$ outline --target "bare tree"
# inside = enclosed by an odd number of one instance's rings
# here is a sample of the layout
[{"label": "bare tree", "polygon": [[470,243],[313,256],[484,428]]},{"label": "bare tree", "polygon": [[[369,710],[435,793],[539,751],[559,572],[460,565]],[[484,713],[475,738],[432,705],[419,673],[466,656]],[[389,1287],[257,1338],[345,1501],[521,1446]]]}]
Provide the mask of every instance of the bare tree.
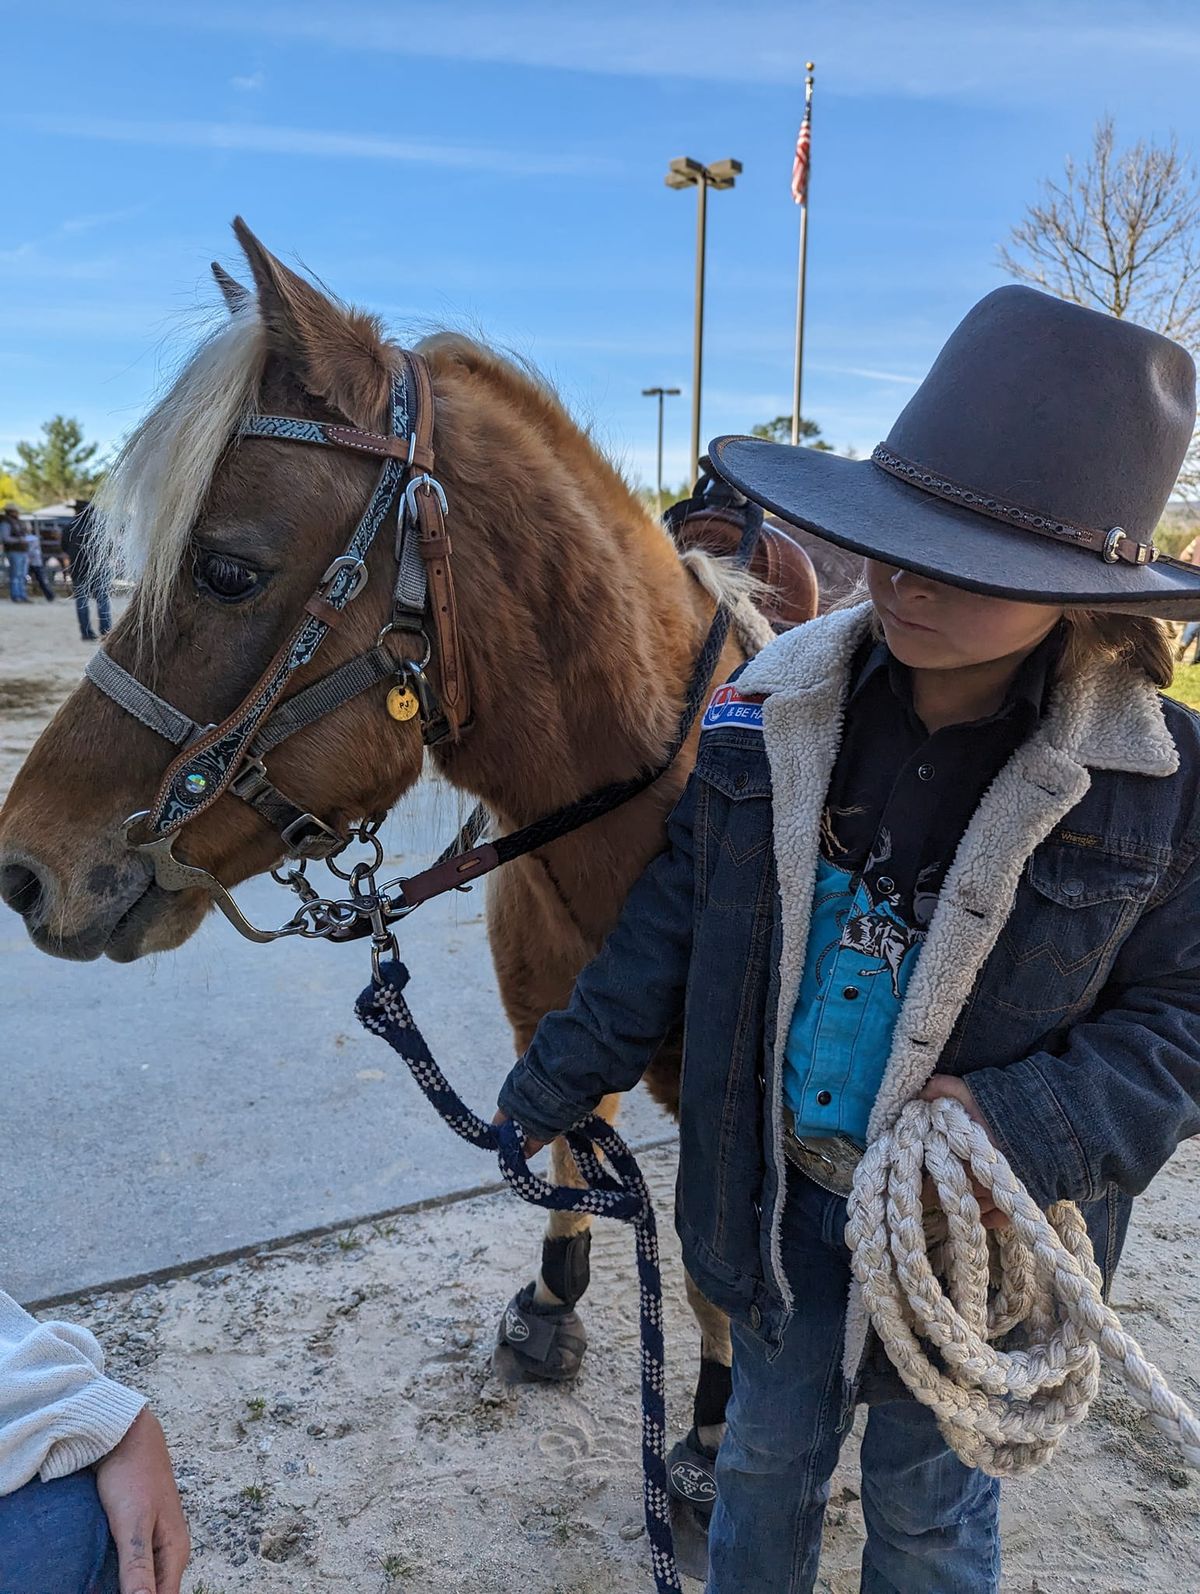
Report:
[{"label": "bare tree", "polygon": [[[1195,169],[1180,152],[1174,138],[1164,145],[1140,140],[1126,149],[1117,149],[1113,119],[1105,118],[1095,126],[1091,156],[1082,167],[1069,157],[1062,182],[1044,181],[1040,198],[1012,230],[1008,246],[1000,247],[1000,262],[1011,275],[1076,303],[1135,321],[1173,338],[1200,358],[1200,186]],[[1180,488],[1200,487],[1200,444],[1194,442],[1180,478]]]}]

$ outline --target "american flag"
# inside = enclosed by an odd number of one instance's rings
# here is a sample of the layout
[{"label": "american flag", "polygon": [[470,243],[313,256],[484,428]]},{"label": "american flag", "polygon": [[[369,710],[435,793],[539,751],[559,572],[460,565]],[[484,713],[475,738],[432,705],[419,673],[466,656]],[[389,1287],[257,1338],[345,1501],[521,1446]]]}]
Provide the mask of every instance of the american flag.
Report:
[{"label": "american flag", "polygon": [[806,104],[804,115],[798,132],[791,177],[791,193],[795,204],[803,205],[807,204],[807,192],[810,164],[811,138],[811,106]]}]

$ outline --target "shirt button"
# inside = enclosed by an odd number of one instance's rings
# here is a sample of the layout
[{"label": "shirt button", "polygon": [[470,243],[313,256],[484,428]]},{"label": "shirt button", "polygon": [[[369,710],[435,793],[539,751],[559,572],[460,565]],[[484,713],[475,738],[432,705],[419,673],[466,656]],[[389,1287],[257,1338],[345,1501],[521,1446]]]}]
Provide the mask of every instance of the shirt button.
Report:
[{"label": "shirt button", "polygon": [[831,1093],[827,1090],[820,1090],[815,1097],[819,1106],[827,1106],[831,1103],[832,1099]]},{"label": "shirt button", "polygon": [[852,986],[846,986],[842,993],[844,999],[848,1001],[856,1000],[860,994],[859,988]]},{"label": "shirt button", "polygon": [[880,876],[877,882],[878,888],[883,894],[889,894],[895,890],[895,882],[891,877],[885,876]]},{"label": "shirt button", "polygon": [[929,764],[924,764],[918,767],[917,773],[920,780],[927,782],[933,779],[936,773],[934,765]]},{"label": "shirt button", "polygon": [[735,779],[735,788],[739,790],[745,789],[748,784],[749,778],[747,773],[743,771],[738,773]]},{"label": "shirt button", "polygon": [[762,1316],[761,1311],[756,1304],[752,1304],[749,1309],[748,1314],[748,1319],[751,1329],[757,1331],[761,1328],[762,1322]]},{"label": "shirt button", "polygon": [[1082,881],[1073,878],[1065,881],[1062,888],[1065,895],[1069,897],[1077,897],[1081,895],[1084,889]]}]

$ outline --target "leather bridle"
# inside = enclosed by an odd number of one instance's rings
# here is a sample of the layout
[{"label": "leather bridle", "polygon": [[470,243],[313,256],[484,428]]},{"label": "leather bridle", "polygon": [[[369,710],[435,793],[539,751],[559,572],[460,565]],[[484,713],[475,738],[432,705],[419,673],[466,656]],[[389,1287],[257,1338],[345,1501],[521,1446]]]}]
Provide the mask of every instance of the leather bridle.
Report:
[{"label": "leather bridle", "polygon": [[[418,714],[425,745],[458,739],[471,725],[468,673],[459,631],[444,490],[433,474],[435,397],[427,363],[418,353],[403,351],[391,385],[389,436],[299,417],[256,415],[243,420],[237,436],[331,447],[378,457],[384,462],[367,508],[341,554],[328,565],[298,624],[241,703],[221,723],[202,728],[100,650],[87,665],[86,678],[127,712],[180,749],[164,772],[151,806],[128,817],[123,828],[127,845],[152,862],[155,883],[166,892],[203,889],[243,937],[262,944],[293,935],[344,940],[371,935],[374,965],[396,948],[390,927],[427,899],[469,886],[486,873],[586,825],[650,788],[671,766],[690,733],[724,646],[731,612],[719,603],[694,665],[674,737],[657,766],[599,788],[512,833],[484,842],[489,815],[479,806],[435,863],[414,876],[378,883],[384,852],[376,834],[384,815],[363,819],[345,835],[283,794],[268,777],[263,758],[270,750],[389,676],[412,701],[402,717]],[[301,906],[279,930],[263,930],[248,921],[228,889],[211,873],[174,856],[178,832],[228,792],[251,805],[278,833],[288,865],[271,873],[298,894]],[[309,663],[367,582],[366,558],[394,506],[396,510],[396,573],[390,617],[371,648],[295,694],[283,695],[294,672]],[[347,899],[320,898],[304,874],[309,859],[321,859],[350,886]],[[748,503],[735,560],[745,565],[762,528],[762,511]],[[397,659],[384,644],[392,632],[420,640],[421,657]],[[335,859],[353,839],[372,849],[368,858],[345,870]],[[436,655],[437,689],[425,673]]]},{"label": "leather bridle", "polygon": [[[344,846],[346,837],[279,791],[266,774],[265,753],[389,676],[414,699],[426,745],[459,737],[470,721],[470,699],[457,616],[444,491],[432,473],[435,402],[428,366],[421,355],[406,351],[390,386],[390,436],[298,417],[255,414],[242,422],[238,436],[338,448],[383,459],[371,500],[341,554],[327,566],[297,625],[240,704],[221,723],[202,728],[100,650],[89,663],[85,675],[120,706],[180,748],[163,775],[151,806],[138,818],[139,846],[169,837],[210,808],[227,790],[248,803],[279,832],[286,854],[293,859],[327,857]],[[397,574],[389,619],[373,647],[297,694],[282,696],[295,671],[309,663],[367,582],[367,553],[395,507]],[[389,633],[407,634],[422,642],[421,657],[399,660],[385,645]],[[436,652],[439,687],[436,691],[425,673]]]}]

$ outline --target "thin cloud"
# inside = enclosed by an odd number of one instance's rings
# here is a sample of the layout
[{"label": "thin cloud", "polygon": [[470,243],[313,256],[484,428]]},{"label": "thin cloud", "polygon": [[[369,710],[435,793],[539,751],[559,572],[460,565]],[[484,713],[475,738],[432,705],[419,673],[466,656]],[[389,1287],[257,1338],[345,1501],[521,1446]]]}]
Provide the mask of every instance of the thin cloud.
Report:
[{"label": "thin cloud", "polygon": [[147,203],[140,203],[115,210],[65,219],[59,223],[58,231],[63,234],[75,234],[92,231],[98,228],[114,225],[133,219],[143,214],[149,208]]},{"label": "thin cloud", "polygon": [[120,267],[114,258],[83,258],[77,252],[74,240],[92,231],[129,221],[143,214],[150,207],[146,202],[116,210],[65,218],[48,234],[38,239],[28,239],[8,249],[0,250],[0,270],[13,269],[19,274],[62,280],[101,280],[115,275]]},{"label": "thin cloud", "polygon": [[243,92],[254,92],[260,90],[265,86],[266,78],[265,73],[260,70],[248,75],[235,75],[230,79],[231,87]]},{"label": "thin cloud", "polygon": [[494,146],[468,146],[417,140],[403,140],[373,135],[266,125],[197,121],[137,121],[111,118],[30,114],[9,118],[43,134],[159,147],[168,146],[211,150],[340,159],[372,160],[438,167],[501,172],[508,176],[610,175],[620,169],[611,159],[586,153],[560,155],[502,149]]},{"label": "thin cloud", "polygon": [[1049,11],[1042,0],[1012,0],[1002,9],[963,8],[956,0],[926,0],[918,19],[910,6],[851,0],[822,12],[791,0],[745,0],[734,16],[722,0],[694,0],[683,28],[676,8],[613,0],[602,7],[564,7],[555,0],[525,0],[507,10],[504,27],[496,27],[494,4],[460,0],[452,7],[425,9],[419,30],[395,6],[357,3],[336,10],[299,1],[289,5],[166,7],[126,0],[108,8],[109,18],[246,37],[316,42],[325,48],[616,76],[801,85],[805,57],[812,56],[839,93],[989,104],[1062,103],[1064,82],[1087,73],[1120,72],[1125,85],[1152,89],[1159,74],[1200,58],[1200,35],[1183,0],[1156,0],[1161,12],[1152,28],[1114,0],[1062,0]]},{"label": "thin cloud", "polygon": [[905,385],[914,387],[920,385],[921,377],[866,368],[831,366],[817,366],[816,368],[834,374],[847,375],[875,381]]}]

